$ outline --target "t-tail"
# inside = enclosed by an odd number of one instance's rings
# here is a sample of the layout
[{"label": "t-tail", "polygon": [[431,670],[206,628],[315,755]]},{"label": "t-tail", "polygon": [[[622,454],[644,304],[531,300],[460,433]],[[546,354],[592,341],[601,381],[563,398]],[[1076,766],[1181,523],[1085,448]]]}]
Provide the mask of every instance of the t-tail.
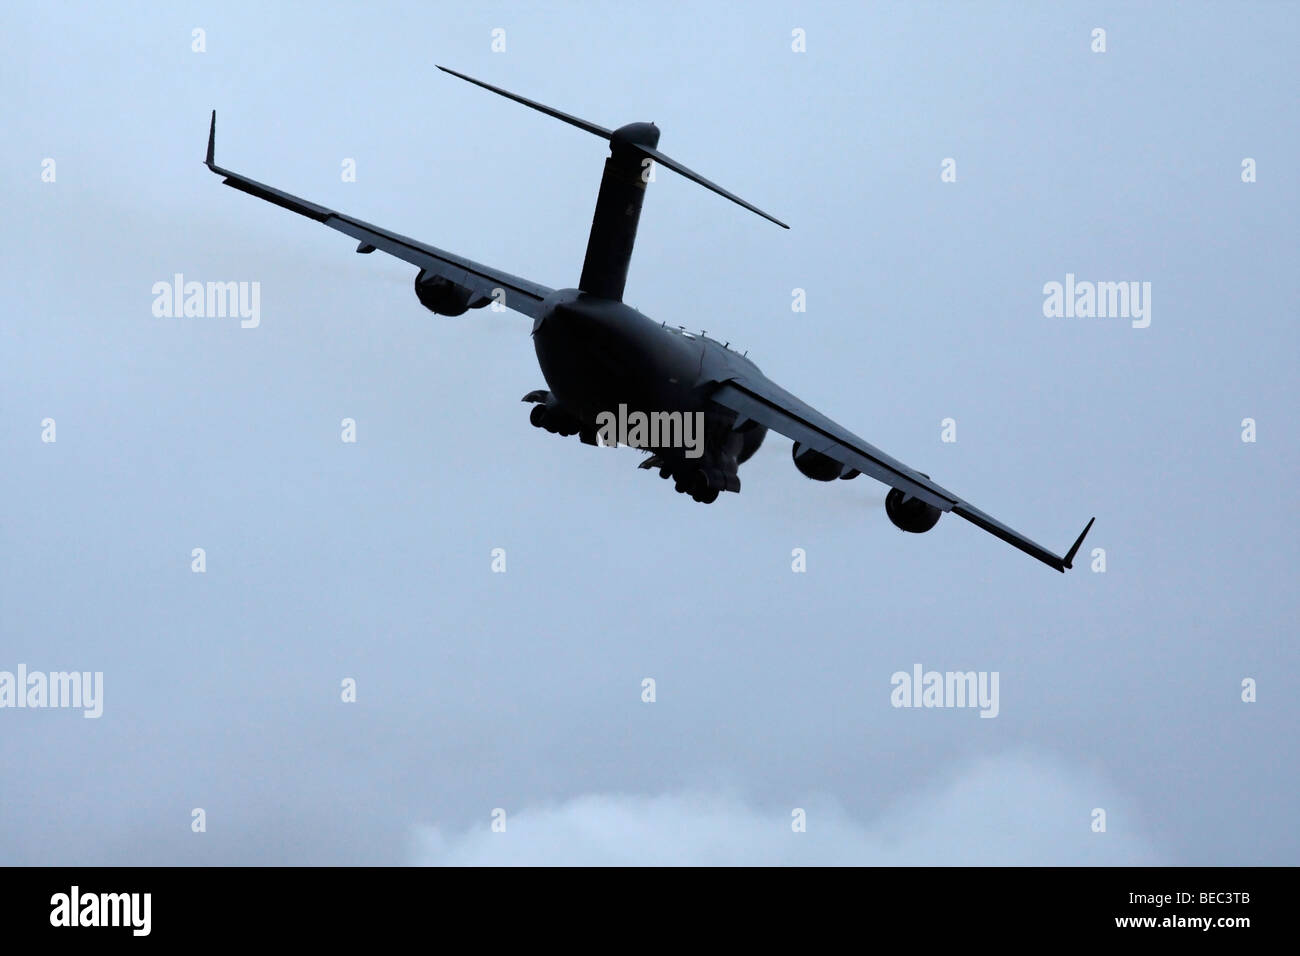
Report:
[{"label": "t-tail", "polygon": [[634,123],[610,130],[439,65],[441,70],[610,141],[610,155],[606,160],[578,288],[584,292],[614,300],[622,299],[645,191],[655,164],[678,173],[784,228],[789,228],[786,224],[705,178],[657,150],[660,131],[653,123]]}]

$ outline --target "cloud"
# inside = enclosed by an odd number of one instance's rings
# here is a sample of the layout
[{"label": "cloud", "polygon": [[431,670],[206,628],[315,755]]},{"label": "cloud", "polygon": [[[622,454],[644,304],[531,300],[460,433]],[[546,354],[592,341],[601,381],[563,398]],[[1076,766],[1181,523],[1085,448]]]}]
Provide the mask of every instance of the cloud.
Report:
[{"label": "cloud", "polygon": [[[486,813],[482,826],[449,837],[434,826],[417,828],[414,863],[428,865],[1158,865],[1157,855],[1145,837],[1134,830],[1132,812],[1109,784],[1039,757],[1006,756],[974,763],[941,786],[907,796],[869,825],[847,815],[832,798],[810,798],[800,805],[806,812],[807,832],[792,832],[792,807],[755,808],[735,793],[695,791],[655,796],[616,794],[583,795],[555,806],[507,811],[505,832],[493,833]],[[1107,811],[1107,833],[1092,832],[1092,810],[1099,807]]]}]

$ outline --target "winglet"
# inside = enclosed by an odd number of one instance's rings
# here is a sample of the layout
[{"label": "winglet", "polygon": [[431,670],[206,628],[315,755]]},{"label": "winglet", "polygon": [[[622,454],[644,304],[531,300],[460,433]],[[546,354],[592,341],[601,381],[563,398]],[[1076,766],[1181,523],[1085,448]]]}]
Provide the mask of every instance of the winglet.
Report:
[{"label": "winglet", "polygon": [[214,168],[215,124],[215,108],[212,112],[210,130],[206,153],[205,164],[210,170]]},{"label": "winglet", "polygon": [[1089,521],[1062,561],[1062,572],[1066,569],[1072,568],[1072,561],[1093,524],[1095,520],[1095,516],[1089,520]]}]

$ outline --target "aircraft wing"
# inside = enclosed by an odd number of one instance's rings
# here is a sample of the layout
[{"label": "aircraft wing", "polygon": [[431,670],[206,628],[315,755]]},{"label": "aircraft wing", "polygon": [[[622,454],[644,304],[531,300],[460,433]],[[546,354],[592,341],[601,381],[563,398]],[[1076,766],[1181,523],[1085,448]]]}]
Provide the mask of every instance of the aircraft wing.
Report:
[{"label": "aircraft wing", "polygon": [[1059,556],[1017,532],[851,433],[763,376],[737,375],[722,383],[709,397],[719,405],[737,412],[736,428],[751,420],[765,426],[841,463],[846,471],[855,469],[945,512],[951,511],[1015,547],[1061,572],[1071,567],[1073,559],[1095,519],[1091,520],[1066,554]]},{"label": "aircraft wing", "polygon": [[[213,173],[224,177],[225,184],[317,221],[358,240],[357,253],[369,253],[378,249],[473,291],[477,295],[498,299],[507,307],[534,318],[538,316],[542,301],[553,289],[509,274],[380,228],[266,185],[214,164],[215,115],[213,111],[205,164]],[[497,290],[503,290],[505,296],[493,295]]]}]

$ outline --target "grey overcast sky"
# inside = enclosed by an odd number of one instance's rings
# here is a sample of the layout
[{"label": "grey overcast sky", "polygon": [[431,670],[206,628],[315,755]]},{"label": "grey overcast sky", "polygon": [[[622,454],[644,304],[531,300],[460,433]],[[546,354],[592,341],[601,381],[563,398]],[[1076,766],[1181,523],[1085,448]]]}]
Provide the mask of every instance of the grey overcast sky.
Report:
[{"label": "grey overcast sky", "polygon": [[[225,4],[6,4],[0,12],[4,297],[0,339],[0,671],[102,671],[104,712],[0,708],[0,864],[182,864],[606,862],[1297,864],[1297,252],[1297,7],[1294,3],[994,4]],[[663,170],[648,193],[625,299],[651,316],[727,339],[801,399],[1034,538],[1060,551],[1097,514],[1082,560],[1063,577],[956,518],[921,536],[895,530],[870,479],[821,485],[802,478],[776,434],[741,472],[744,491],[703,507],[637,467],[636,451],[592,448],[530,428],[521,395],[543,386],[523,316],[481,310],[450,320],[422,310],[411,291],[413,268],[223,185],[201,165],[210,109],[218,110],[217,161],[299,195],[556,288],[576,284],[606,146],[590,136],[436,71],[439,62],[604,125],[656,121],[663,151],[791,224],[788,233]],[[154,317],[152,286],[174,277],[260,283],[260,320]],[[913,669],[999,673],[999,710],[893,708],[891,675]],[[1150,320],[1045,317],[1043,287],[1066,279],[1150,282]]]}]

